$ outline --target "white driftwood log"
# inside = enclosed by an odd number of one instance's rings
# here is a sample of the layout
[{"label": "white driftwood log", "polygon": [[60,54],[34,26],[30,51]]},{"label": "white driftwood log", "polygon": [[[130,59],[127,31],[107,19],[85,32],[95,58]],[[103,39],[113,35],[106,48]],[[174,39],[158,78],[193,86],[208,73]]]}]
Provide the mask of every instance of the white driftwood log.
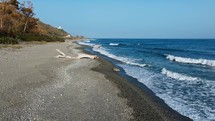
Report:
[{"label": "white driftwood log", "polygon": [[56,58],[73,58],[70,56],[66,56],[63,52],[58,49],[55,50],[60,53],[57,57],[56,55]]},{"label": "white driftwood log", "polygon": [[60,53],[59,54],[59,55],[56,56],[56,58],[63,58],[76,59],[88,58],[91,59],[98,59],[98,56],[86,54],[80,54],[76,57],[66,56],[63,52],[58,49],[55,50]]}]

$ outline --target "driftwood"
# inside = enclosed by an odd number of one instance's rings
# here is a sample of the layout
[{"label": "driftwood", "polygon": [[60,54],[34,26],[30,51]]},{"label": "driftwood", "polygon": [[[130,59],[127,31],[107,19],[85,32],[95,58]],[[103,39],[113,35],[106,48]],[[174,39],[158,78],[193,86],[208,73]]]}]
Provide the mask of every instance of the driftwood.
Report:
[{"label": "driftwood", "polygon": [[59,55],[56,56],[56,58],[62,58],[75,59],[80,59],[85,58],[94,59],[98,59],[99,57],[94,55],[84,54],[80,54],[76,57],[66,56],[63,52],[58,49],[55,50],[60,53],[59,54]]},{"label": "driftwood", "polygon": [[69,59],[73,58],[70,56],[66,56],[63,52],[58,49],[55,50],[60,53],[59,54],[59,55],[55,57],[58,58],[71,58]]}]

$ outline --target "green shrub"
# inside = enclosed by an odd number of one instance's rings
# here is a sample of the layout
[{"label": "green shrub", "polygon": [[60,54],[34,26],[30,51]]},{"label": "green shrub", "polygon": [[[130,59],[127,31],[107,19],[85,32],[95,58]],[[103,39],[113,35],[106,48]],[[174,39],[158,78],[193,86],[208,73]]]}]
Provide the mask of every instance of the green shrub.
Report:
[{"label": "green shrub", "polygon": [[54,42],[59,41],[60,42],[64,42],[64,40],[65,39],[54,36],[43,35],[35,34],[24,34],[20,35],[17,37],[23,41],[39,41]]},{"label": "green shrub", "polygon": [[55,36],[42,35],[36,34],[21,34],[23,35],[18,35],[16,38],[4,36],[2,36],[4,35],[0,36],[0,44],[18,44],[18,40],[21,41],[19,40],[24,41],[29,41],[27,42],[34,41],[38,41],[53,42],[62,42],[66,41],[62,38]]},{"label": "green shrub", "polygon": [[0,44],[18,44],[18,41],[16,39],[9,37],[0,37]]}]

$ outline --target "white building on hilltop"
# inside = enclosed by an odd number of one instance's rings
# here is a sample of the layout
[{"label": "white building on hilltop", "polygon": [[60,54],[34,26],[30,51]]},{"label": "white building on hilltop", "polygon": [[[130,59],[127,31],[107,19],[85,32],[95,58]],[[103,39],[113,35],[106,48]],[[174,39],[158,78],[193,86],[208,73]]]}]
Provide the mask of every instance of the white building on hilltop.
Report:
[{"label": "white building on hilltop", "polygon": [[66,37],[67,38],[73,37],[72,36],[68,34]]},{"label": "white building on hilltop", "polygon": [[58,29],[62,29],[62,27],[60,26],[58,27],[56,28]]}]

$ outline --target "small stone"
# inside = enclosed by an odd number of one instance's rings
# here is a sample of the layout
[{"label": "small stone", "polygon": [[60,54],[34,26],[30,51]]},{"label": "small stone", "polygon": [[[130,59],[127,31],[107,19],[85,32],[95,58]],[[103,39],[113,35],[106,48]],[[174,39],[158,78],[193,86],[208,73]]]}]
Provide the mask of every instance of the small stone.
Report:
[{"label": "small stone", "polygon": [[57,97],[54,96],[53,98],[55,99]]}]

